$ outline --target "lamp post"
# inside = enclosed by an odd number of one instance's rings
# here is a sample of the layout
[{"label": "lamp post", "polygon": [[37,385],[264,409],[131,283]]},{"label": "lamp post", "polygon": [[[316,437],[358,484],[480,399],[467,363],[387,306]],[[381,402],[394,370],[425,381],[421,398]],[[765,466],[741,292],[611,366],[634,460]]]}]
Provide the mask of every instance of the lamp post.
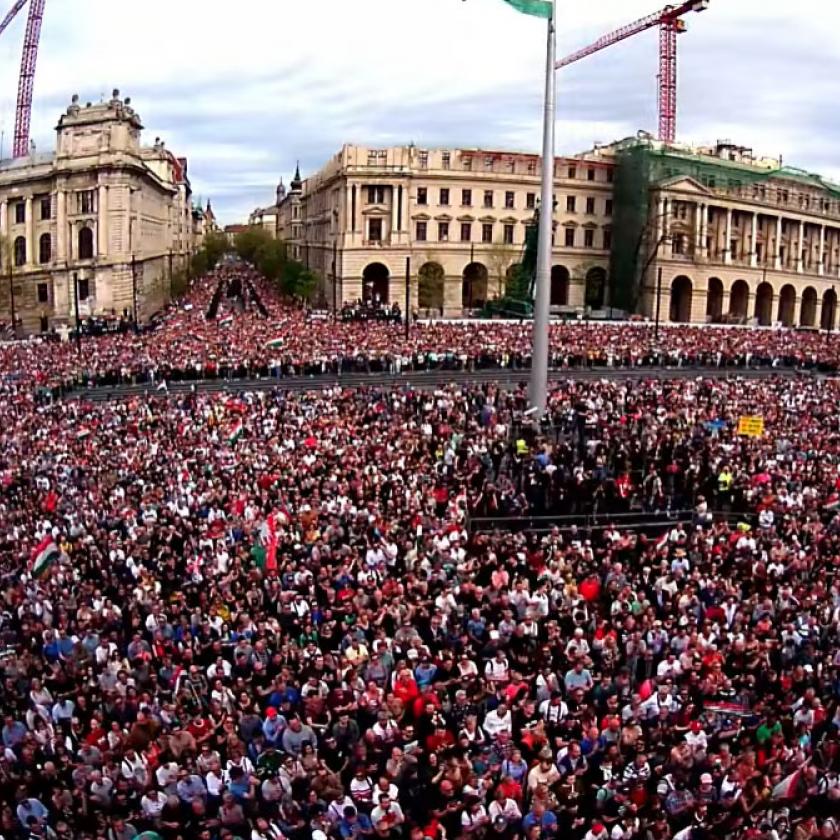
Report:
[{"label": "lamp post", "polygon": [[73,272],[74,296],[75,319],[76,325],[76,337],[77,353],[81,356],[81,324],[79,304],[79,283],[78,272]]},{"label": "lamp post", "polygon": [[661,301],[661,291],[663,271],[662,267],[659,265],[657,272],[657,282],[655,316],[655,328],[654,337],[656,341],[658,341],[659,335],[660,313]]},{"label": "lamp post", "polygon": [[137,328],[137,286],[136,263],[136,255],[132,253],[131,262],[132,288],[132,302],[133,316],[135,331]]},{"label": "lamp post", "polygon": [[[540,213],[533,330],[532,366],[528,397],[529,407],[535,410],[536,419],[540,420],[546,408],[547,398],[550,313],[550,282],[552,249],[553,212]],[[556,106],[555,92],[556,4],[552,1],[552,15],[547,21],[547,43],[542,162],[541,208],[553,208],[554,150],[554,129]]]},{"label": "lamp post", "polygon": [[404,314],[405,338],[408,339],[410,327],[409,321],[410,301],[410,280],[411,260],[410,256],[406,257],[405,282],[405,310]]},{"label": "lamp post", "polygon": [[334,237],[333,242],[332,265],[332,297],[333,321],[337,322],[338,317],[337,302],[337,238]]}]

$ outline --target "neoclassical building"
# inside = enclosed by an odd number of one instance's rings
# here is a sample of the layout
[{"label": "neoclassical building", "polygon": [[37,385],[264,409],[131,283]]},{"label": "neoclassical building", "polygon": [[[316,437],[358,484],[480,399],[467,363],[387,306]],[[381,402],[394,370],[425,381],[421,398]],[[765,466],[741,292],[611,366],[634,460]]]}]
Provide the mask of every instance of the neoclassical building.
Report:
[{"label": "neoclassical building", "polygon": [[80,314],[131,313],[141,322],[158,310],[168,296],[171,273],[185,267],[195,246],[195,226],[186,158],[176,158],[158,138],[152,147],[141,146],[142,123],[129,98],[122,99],[116,89],[109,101],[81,106],[76,95],[58,123],[56,151],[0,162],[0,318],[9,323],[13,311],[21,333],[36,333],[74,322],[77,293]]},{"label": "neoclassical building", "polygon": [[646,314],[674,322],[721,322],[810,327],[837,328],[837,290],[840,286],[840,185],[774,160],[756,158],[749,149],[722,141],[712,148],[694,149],[667,146],[642,138],[615,146],[615,236],[609,276],[617,305]]},{"label": "neoclassical building", "polygon": [[[553,307],[604,316],[616,310],[674,322],[723,322],[834,328],[840,269],[840,185],[724,141],[706,149],[664,144],[643,135],[555,161],[555,223],[551,298]],[[291,253],[320,276],[326,304],[364,298],[405,301],[407,259],[410,302],[422,311],[458,314],[502,293],[507,272],[521,257],[527,227],[532,221],[539,194],[540,157],[534,155],[473,149],[373,148],[347,145],[315,174],[304,180],[297,171],[287,190],[280,183],[275,207],[258,211],[257,224],[275,217],[277,236],[287,242]]]},{"label": "neoclassical building", "polygon": [[[371,298],[404,304],[407,272],[411,306],[430,313],[459,314],[503,293],[506,276],[522,255],[527,227],[533,221],[540,190],[540,158],[534,155],[476,149],[423,149],[412,145],[382,148],[347,145],[316,173],[304,181],[297,171],[287,190],[281,189],[276,212],[278,237],[288,242],[291,256],[303,262],[322,279],[321,294],[327,304]],[[558,159],[555,164],[556,194],[552,292],[553,306],[602,309],[607,303],[607,270],[611,244],[613,163],[610,151],[595,150],[577,157]]]}]

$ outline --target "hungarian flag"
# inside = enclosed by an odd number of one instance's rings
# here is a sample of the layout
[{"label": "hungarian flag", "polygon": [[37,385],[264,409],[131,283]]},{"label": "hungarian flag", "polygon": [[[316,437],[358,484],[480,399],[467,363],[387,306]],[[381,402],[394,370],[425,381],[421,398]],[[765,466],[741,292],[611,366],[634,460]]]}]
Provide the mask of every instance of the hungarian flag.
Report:
[{"label": "hungarian flag", "polygon": [[219,321],[219,326],[226,327],[231,326],[234,320],[233,315],[229,315]]},{"label": "hungarian flag", "polygon": [[32,554],[30,569],[31,575],[35,578],[40,579],[44,577],[48,574],[51,567],[57,560],[60,555],[60,550],[51,536],[47,534],[34,550]]},{"label": "hungarian flag", "polygon": [[510,6],[522,13],[547,19],[551,19],[553,12],[553,4],[548,0],[503,0]]},{"label": "hungarian flag", "polygon": [[276,530],[275,514],[272,514],[267,517],[266,526],[267,535],[266,542],[266,553],[265,568],[268,573],[276,574],[277,568],[277,556],[278,538]]},{"label": "hungarian flag", "polygon": [[281,337],[270,340],[264,346],[265,349],[278,349],[282,347],[284,343],[284,339]]},{"label": "hungarian flag", "polygon": [[236,443],[242,435],[243,431],[243,425],[241,420],[234,423],[230,430],[228,437],[228,443],[232,445]]}]

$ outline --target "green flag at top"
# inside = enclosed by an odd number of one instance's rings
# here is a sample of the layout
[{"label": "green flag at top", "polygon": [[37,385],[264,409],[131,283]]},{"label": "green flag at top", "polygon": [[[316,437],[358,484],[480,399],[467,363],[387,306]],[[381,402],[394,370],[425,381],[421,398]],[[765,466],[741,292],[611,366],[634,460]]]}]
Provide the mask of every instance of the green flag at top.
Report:
[{"label": "green flag at top", "polygon": [[503,0],[510,6],[523,13],[548,19],[552,17],[553,5],[549,0]]}]

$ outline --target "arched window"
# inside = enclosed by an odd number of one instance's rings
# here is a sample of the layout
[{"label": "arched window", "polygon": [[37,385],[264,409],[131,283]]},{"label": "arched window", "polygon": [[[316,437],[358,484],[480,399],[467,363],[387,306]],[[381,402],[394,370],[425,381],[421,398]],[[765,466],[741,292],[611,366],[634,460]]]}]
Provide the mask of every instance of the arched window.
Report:
[{"label": "arched window", "polygon": [[26,261],[26,241],[24,237],[20,236],[15,239],[14,244],[14,265],[19,267],[25,265]]},{"label": "arched window", "polygon": [[78,237],[78,258],[81,260],[92,259],[94,255],[94,251],[93,230],[88,227],[84,227],[79,230]]},{"label": "arched window", "polygon": [[51,238],[50,234],[44,232],[39,239],[39,263],[43,264],[51,262],[52,257]]}]

